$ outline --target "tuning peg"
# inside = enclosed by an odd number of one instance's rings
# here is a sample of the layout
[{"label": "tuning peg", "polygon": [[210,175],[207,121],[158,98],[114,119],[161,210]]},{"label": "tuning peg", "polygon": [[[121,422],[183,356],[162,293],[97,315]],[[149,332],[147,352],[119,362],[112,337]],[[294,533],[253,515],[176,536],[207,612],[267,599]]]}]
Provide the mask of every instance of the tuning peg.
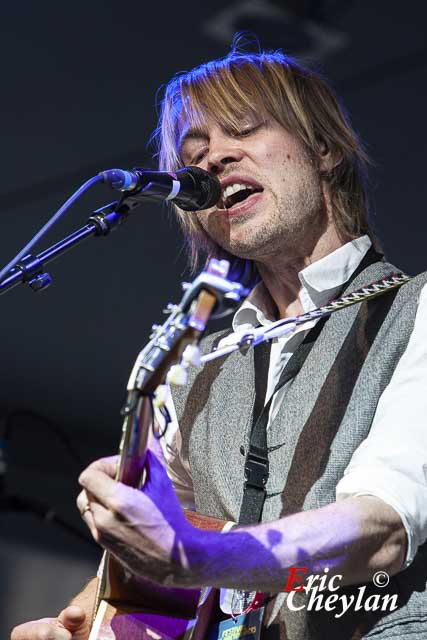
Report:
[{"label": "tuning peg", "polygon": [[157,324],[153,324],[151,328],[150,340],[151,339],[153,339],[156,335],[157,331],[161,328],[161,325]]},{"label": "tuning peg", "polygon": [[159,385],[155,391],[153,400],[153,404],[155,408],[159,408],[164,407],[168,399],[170,391],[168,385]]},{"label": "tuning peg", "polygon": [[225,299],[230,300],[234,302],[239,302],[240,300],[240,296],[238,292],[236,291],[229,291],[231,292],[227,292],[224,296]]},{"label": "tuning peg", "polygon": [[167,383],[177,386],[183,386],[187,384],[188,379],[188,375],[187,368],[181,364],[177,364],[171,366],[167,375]]},{"label": "tuning peg", "polygon": [[186,363],[195,367],[201,367],[201,353],[199,347],[196,345],[187,345],[182,355],[182,359],[184,363]]},{"label": "tuning peg", "polygon": [[220,277],[226,278],[228,274],[230,266],[230,262],[226,260],[218,260],[213,258],[209,260],[207,268],[207,272]]},{"label": "tuning peg", "polygon": [[168,303],[164,309],[163,308],[163,313],[166,314],[171,314],[172,312],[176,307],[177,306],[171,303]]}]

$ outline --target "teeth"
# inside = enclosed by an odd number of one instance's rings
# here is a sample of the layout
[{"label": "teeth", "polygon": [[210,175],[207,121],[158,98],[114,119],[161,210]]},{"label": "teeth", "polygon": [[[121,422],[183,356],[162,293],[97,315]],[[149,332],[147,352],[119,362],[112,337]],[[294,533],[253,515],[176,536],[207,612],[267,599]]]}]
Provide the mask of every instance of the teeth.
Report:
[{"label": "teeth", "polygon": [[234,183],[234,184],[229,185],[224,189],[223,194],[223,198],[225,199],[236,193],[241,190],[254,190],[254,187],[250,185],[238,183]]}]

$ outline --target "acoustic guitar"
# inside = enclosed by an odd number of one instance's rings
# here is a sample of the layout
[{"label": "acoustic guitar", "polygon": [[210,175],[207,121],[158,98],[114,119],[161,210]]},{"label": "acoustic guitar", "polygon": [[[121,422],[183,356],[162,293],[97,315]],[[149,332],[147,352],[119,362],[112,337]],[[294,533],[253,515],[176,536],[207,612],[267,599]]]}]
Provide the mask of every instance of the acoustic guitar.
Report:
[{"label": "acoustic guitar", "polygon": [[[142,487],[144,480],[145,454],[152,438],[159,437],[153,419],[153,402],[157,398],[160,403],[165,383],[185,384],[187,366],[197,364],[199,343],[214,308],[231,301],[238,302],[246,292],[240,284],[226,279],[229,265],[226,261],[211,260],[206,271],[199,275],[193,283],[185,286],[184,296],[178,305],[168,305],[168,318],[162,326],[155,326],[149,342],[138,356],[129,380],[127,400],[123,412],[124,418],[119,453],[119,462],[116,480],[135,488]],[[109,552],[105,552],[98,573],[98,588],[92,625],[89,640],[204,640],[208,635],[217,608],[218,594],[214,589],[195,590],[166,588],[136,577],[124,568]],[[187,518],[193,526],[206,529],[221,530],[225,523],[217,519],[187,511]]]}]

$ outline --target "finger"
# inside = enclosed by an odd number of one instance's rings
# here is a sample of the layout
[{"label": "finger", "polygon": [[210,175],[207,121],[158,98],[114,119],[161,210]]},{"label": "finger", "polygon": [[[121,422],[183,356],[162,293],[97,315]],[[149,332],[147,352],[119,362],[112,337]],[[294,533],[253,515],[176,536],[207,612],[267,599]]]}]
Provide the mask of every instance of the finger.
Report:
[{"label": "finger", "polygon": [[93,515],[93,509],[95,502],[93,496],[84,489],[79,495],[77,499],[77,506],[79,510],[81,516],[83,520],[89,529],[91,534],[95,541],[99,543],[99,537],[98,530],[94,522]]},{"label": "finger", "polygon": [[77,631],[85,624],[86,620],[86,615],[84,610],[80,607],[76,605],[70,605],[61,612],[58,617],[58,621],[69,631],[73,633]]},{"label": "finger", "polygon": [[102,546],[106,548],[110,548],[112,544],[120,538],[120,529],[119,522],[116,515],[99,503],[93,502],[91,505],[91,511],[86,513],[84,519],[95,541]]},{"label": "finger", "polygon": [[158,492],[162,493],[168,489],[173,489],[172,484],[168,476],[165,468],[163,464],[152,450],[148,449],[146,457],[146,479],[143,490],[144,494],[150,497],[153,492],[154,497]]},{"label": "finger", "polygon": [[109,507],[117,489],[117,483],[111,476],[100,470],[93,467],[89,467],[80,475],[79,480],[80,485],[85,489],[88,494],[90,493],[96,501],[107,507]]},{"label": "finger", "polygon": [[86,516],[90,518],[91,510],[91,505],[94,500],[93,496],[84,489],[78,496],[76,501],[78,509],[83,520]]},{"label": "finger", "polygon": [[156,437],[154,437],[150,439],[149,448],[164,468],[166,468],[166,462],[164,454],[164,451],[160,439]]},{"label": "finger", "polygon": [[[172,483],[164,467],[152,451],[147,450],[146,466],[147,472],[146,481],[142,490],[145,497],[149,499],[150,503],[156,505],[165,519],[175,528],[178,526],[188,526],[184,513],[177,497]],[[163,504],[167,505],[166,509],[161,508]]]},{"label": "finger", "polygon": [[119,460],[118,454],[113,456],[105,457],[98,460],[91,464],[92,467],[103,472],[110,476],[111,478],[115,478],[116,476]]},{"label": "finger", "polygon": [[50,640],[71,640],[73,634],[62,626],[55,625],[56,619],[44,619],[38,621],[28,622],[14,628],[11,635],[11,640],[44,640],[47,638]]},{"label": "finger", "polygon": [[82,517],[86,509],[89,504],[89,499],[87,493],[85,489],[83,489],[79,494],[76,501],[77,507]]},{"label": "finger", "polygon": [[119,456],[115,455],[114,456],[106,457],[97,460],[91,463],[83,473],[88,470],[97,470],[102,472],[108,475],[112,478],[115,478],[119,461]]},{"label": "finger", "polygon": [[101,538],[100,533],[95,524],[92,516],[89,517],[86,513],[83,519],[89,530],[91,535],[95,542],[101,545]]},{"label": "finger", "polygon": [[83,513],[82,518],[89,530],[93,538],[98,544],[102,544],[102,536],[105,531],[105,522],[107,521],[107,517],[110,513],[110,511],[96,501],[92,501],[88,504],[90,508]]}]

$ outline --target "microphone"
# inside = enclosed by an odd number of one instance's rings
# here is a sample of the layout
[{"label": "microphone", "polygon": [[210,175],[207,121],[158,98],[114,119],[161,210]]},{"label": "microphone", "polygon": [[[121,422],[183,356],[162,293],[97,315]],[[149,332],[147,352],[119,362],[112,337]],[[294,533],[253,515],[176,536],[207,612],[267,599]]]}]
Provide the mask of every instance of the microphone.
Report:
[{"label": "microphone", "polygon": [[100,172],[103,181],[113,188],[126,193],[130,196],[146,197],[152,200],[164,200],[172,202],[185,211],[195,211],[207,209],[217,204],[221,196],[221,187],[218,179],[207,172],[197,167],[189,166],[174,172],[166,172],[145,170],[138,167],[134,168],[130,171],[116,168]]}]

